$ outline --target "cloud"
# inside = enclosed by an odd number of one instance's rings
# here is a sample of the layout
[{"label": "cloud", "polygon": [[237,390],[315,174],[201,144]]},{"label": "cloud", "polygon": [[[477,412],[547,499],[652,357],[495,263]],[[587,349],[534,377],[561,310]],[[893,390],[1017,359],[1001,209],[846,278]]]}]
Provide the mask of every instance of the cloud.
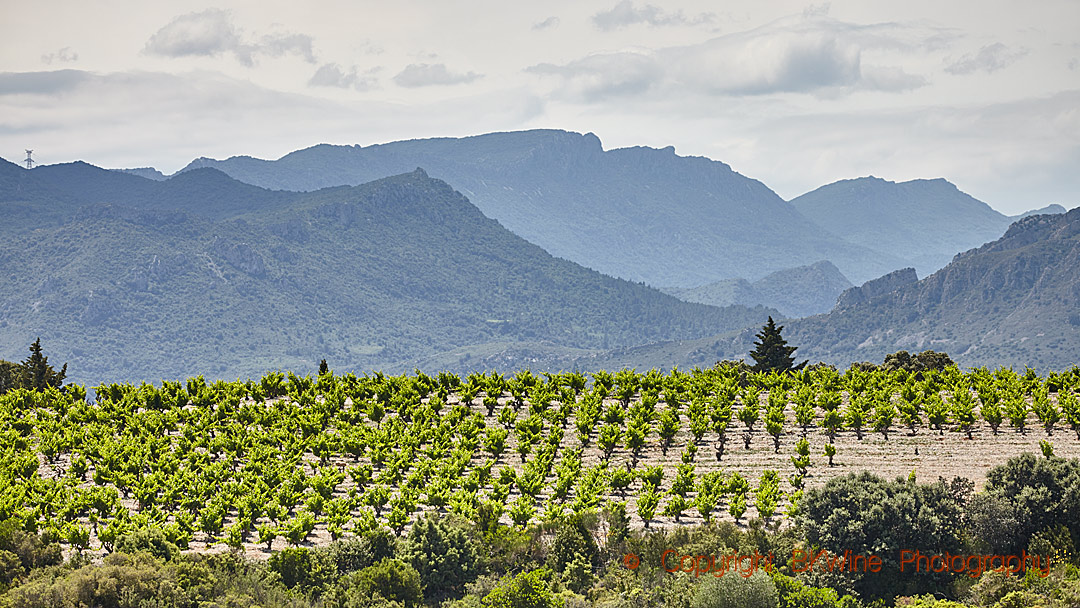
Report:
[{"label": "cloud", "polygon": [[275,58],[290,54],[300,56],[310,63],[315,63],[316,59],[313,49],[313,37],[302,34],[292,33],[290,34],[273,34],[261,36],[259,43],[255,46],[256,52]]},{"label": "cloud", "polygon": [[410,64],[392,79],[400,86],[407,88],[441,85],[451,85],[469,83],[483,76],[474,72],[463,73],[451,72],[445,64],[433,64],[422,63],[418,64]]},{"label": "cloud", "polygon": [[558,27],[560,20],[557,16],[551,16],[544,20],[533,25],[532,30],[536,31],[548,29],[552,29]]},{"label": "cloud", "polygon": [[555,76],[561,78],[567,85],[565,92],[568,96],[580,98],[586,101],[596,101],[608,98],[642,94],[663,78],[663,69],[652,55],[628,52],[620,53],[596,54],[560,66],[548,63],[531,66],[525,69],[526,72],[545,76]]},{"label": "cloud", "polygon": [[34,148],[41,161],[49,163],[82,159],[104,167],[154,166],[169,174],[199,156],[221,158],[242,153],[271,159],[315,143],[373,143],[431,136],[436,133],[452,137],[515,129],[544,113],[544,101],[525,87],[457,96],[452,99],[429,99],[423,95],[414,103],[386,102],[369,99],[333,100],[306,94],[287,93],[204,69],[173,74],[139,71],[101,73],[63,70],[36,74],[0,74],[0,141],[16,141],[21,156],[22,148]]},{"label": "cloud", "polygon": [[766,32],[761,31],[720,37],[698,45],[668,50],[662,53],[673,68],[673,75],[678,81],[696,89],[716,94],[755,95],[783,92],[812,92],[823,88],[856,86],[861,78],[861,47],[829,30],[813,29],[784,29]]},{"label": "cloud", "polygon": [[360,74],[358,67],[354,65],[344,71],[341,66],[335,63],[329,63],[321,66],[307,83],[312,86],[331,87],[353,89],[359,91],[368,91],[377,87],[377,79],[373,76],[380,68],[375,68]]},{"label": "cloud", "polygon": [[41,59],[43,63],[51,64],[55,61],[62,63],[67,63],[76,62],[79,58],[78,53],[74,51],[71,47],[64,47],[55,52],[42,55]]},{"label": "cloud", "polygon": [[892,67],[879,67],[861,66],[861,83],[865,89],[890,92],[899,92],[911,90],[927,85],[928,81],[922,76],[909,74],[898,68]]},{"label": "cloud", "polygon": [[893,24],[859,25],[841,22],[821,16],[818,11],[799,18],[778,21],[757,29],[720,36],[699,44],[661,49],[639,53],[615,53],[589,56],[563,65],[539,64],[525,69],[528,73],[561,77],[569,95],[592,101],[612,96],[639,94],[646,90],[659,90],[675,96],[695,92],[710,95],[747,96],[781,93],[801,93],[830,96],[864,90],[900,92],[924,86],[927,81],[896,66],[863,64],[863,51],[881,49],[909,51],[919,48],[923,43],[897,34],[904,27]]},{"label": "cloud", "polygon": [[632,0],[622,0],[611,9],[594,14],[592,20],[594,26],[603,31],[609,31],[639,24],[647,24],[651,26],[694,25],[705,23],[711,23],[715,18],[714,13],[702,13],[694,17],[687,18],[680,10],[670,14],[655,5],[647,4],[637,7]]},{"label": "cloud", "polygon": [[27,94],[32,95],[55,95],[62,94],[72,91],[91,77],[91,73],[79,70],[67,69],[65,70],[14,73],[10,72],[0,73],[0,96]]},{"label": "cloud", "polygon": [[944,67],[947,72],[957,75],[970,74],[977,71],[983,71],[990,73],[1004,68],[1013,63],[1027,54],[1027,49],[1012,51],[1002,43],[998,42],[993,44],[984,46],[976,54],[967,54]]},{"label": "cloud", "polygon": [[243,65],[252,66],[259,55],[275,58],[290,54],[299,56],[313,64],[316,60],[312,46],[312,37],[302,34],[275,34],[263,35],[256,40],[246,41],[232,22],[231,14],[227,11],[212,8],[203,11],[177,16],[151,36],[145,46],[145,52],[161,56],[175,58],[193,56],[217,57],[231,52]]}]

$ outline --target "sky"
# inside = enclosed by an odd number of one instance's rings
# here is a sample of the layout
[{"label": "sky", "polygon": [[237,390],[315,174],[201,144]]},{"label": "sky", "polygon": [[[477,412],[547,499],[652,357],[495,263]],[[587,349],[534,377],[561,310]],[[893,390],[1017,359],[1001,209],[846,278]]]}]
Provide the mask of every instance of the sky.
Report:
[{"label": "sky", "polygon": [[19,163],[30,148],[39,164],[83,161],[109,168],[153,166],[169,175],[195,158],[246,155],[270,159],[320,143],[368,145],[396,140],[542,128],[596,133],[607,149],[639,145],[675,148],[678,154],[719,159],[789,199],[833,181],[871,175],[895,181],[942,177],[1006,214],[1058,203],[1070,208],[1080,204],[1080,0],[942,0],[799,2],[795,1],[485,0],[317,0],[307,3],[266,0],[171,3],[122,0],[0,1],[0,157]]}]

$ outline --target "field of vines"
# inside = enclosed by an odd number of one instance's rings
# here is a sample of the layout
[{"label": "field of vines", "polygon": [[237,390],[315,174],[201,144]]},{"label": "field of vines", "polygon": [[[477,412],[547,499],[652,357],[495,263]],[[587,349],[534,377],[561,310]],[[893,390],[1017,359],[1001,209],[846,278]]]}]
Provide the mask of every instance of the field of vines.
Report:
[{"label": "field of vines", "polygon": [[748,373],[735,367],[721,366],[692,372],[515,374],[367,376],[268,374],[258,380],[207,383],[202,377],[153,385],[108,384],[94,388],[94,401],[77,385],[37,392],[19,389],[0,396],[0,521],[14,520],[28,531],[48,532],[73,552],[106,552],[125,533],[154,526],[179,547],[197,551],[235,549],[258,555],[289,545],[319,544],[382,526],[400,534],[426,511],[453,512],[488,529],[497,525],[528,526],[602,508],[624,511],[635,526],[667,526],[725,518],[743,525],[754,516],[776,526],[797,513],[802,490],[856,469],[892,476],[916,473],[922,481],[957,473],[978,483],[987,469],[1022,451],[1054,450],[1060,456],[1080,456],[1080,369],[1045,376],[1002,370],[895,372],[818,368],[791,374]]}]

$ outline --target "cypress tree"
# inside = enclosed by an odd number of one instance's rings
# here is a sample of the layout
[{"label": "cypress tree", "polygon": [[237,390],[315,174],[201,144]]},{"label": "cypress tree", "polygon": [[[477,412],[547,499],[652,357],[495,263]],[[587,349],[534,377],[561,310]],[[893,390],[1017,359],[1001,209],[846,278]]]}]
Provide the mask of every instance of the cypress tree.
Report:
[{"label": "cypress tree", "polygon": [[30,347],[31,355],[21,363],[20,385],[24,388],[40,391],[48,387],[60,388],[66,376],[66,362],[60,372],[56,372],[48,362],[48,357],[43,355],[39,336]]},{"label": "cypress tree", "polygon": [[783,326],[777,326],[770,315],[767,322],[756,336],[755,349],[748,354],[756,362],[752,367],[753,371],[799,371],[806,365],[806,361],[794,366],[793,354],[797,347],[788,346],[786,341],[781,334]]}]

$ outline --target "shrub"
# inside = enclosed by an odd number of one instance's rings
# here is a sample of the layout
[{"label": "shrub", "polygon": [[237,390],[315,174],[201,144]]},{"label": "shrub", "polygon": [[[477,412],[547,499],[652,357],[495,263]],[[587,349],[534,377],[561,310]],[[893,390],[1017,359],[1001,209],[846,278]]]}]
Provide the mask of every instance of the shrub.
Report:
[{"label": "shrub", "polygon": [[279,575],[284,585],[289,588],[299,588],[306,592],[313,591],[317,593],[321,592],[336,575],[334,565],[324,553],[314,551],[304,548],[287,548],[272,555],[268,564],[270,569]]},{"label": "shrub", "polygon": [[424,604],[419,572],[408,564],[398,559],[385,559],[375,564],[346,575],[337,584],[327,603],[345,608],[361,608],[379,604],[378,599],[398,602],[406,608],[412,608]]},{"label": "shrub", "polygon": [[418,571],[426,602],[439,603],[445,600],[460,597],[466,584],[474,580],[479,573],[479,562],[477,545],[467,532],[464,524],[457,520],[440,519],[434,516],[429,516],[417,521],[410,530],[403,549],[404,560]]},{"label": "shrub", "polygon": [[549,581],[552,572],[546,569],[533,570],[535,571],[521,573],[512,578],[507,579],[483,598],[483,606],[491,608],[562,608],[564,602],[552,593]]},{"label": "shrub", "polygon": [[599,566],[599,549],[591,533],[579,517],[574,517],[564,523],[559,527],[546,559],[546,566],[556,573],[563,574],[572,563],[578,571],[585,567],[591,571]]},{"label": "shrub", "polygon": [[777,589],[770,576],[766,573],[759,570],[749,577],[725,575],[720,577],[711,576],[703,580],[695,588],[691,603],[692,608],[777,608],[779,604]]},{"label": "shrub", "polygon": [[115,544],[115,551],[126,553],[146,552],[165,561],[174,561],[179,554],[179,548],[167,539],[163,530],[155,526],[136,529],[119,537]]}]

